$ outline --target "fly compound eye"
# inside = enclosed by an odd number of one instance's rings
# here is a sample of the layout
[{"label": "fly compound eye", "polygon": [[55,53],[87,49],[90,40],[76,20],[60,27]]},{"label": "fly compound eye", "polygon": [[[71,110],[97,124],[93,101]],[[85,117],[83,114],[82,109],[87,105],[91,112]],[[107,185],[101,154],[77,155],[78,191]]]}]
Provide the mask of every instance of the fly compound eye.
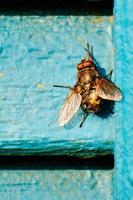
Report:
[{"label": "fly compound eye", "polygon": [[82,62],[81,63],[77,65],[77,69],[82,69],[84,66]]}]

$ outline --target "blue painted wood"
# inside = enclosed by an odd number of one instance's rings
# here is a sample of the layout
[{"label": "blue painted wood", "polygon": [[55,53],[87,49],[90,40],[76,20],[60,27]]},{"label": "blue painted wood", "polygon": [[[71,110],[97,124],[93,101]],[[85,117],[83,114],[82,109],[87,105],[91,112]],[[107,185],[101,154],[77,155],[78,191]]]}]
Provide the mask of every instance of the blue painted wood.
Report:
[{"label": "blue painted wood", "polygon": [[107,200],[112,200],[113,198],[112,192],[113,192],[112,182],[113,178],[113,171],[89,170],[41,170],[37,171],[31,170],[33,171],[27,170],[15,170],[17,171],[9,170],[0,170],[0,200],[23,200],[27,199],[32,200],[62,200],[76,199],[79,200],[100,200],[98,199]]},{"label": "blue painted wood", "polygon": [[113,143],[115,128],[114,119],[114,115],[104,118],[90,115],[86,121],[82,129],[78,127],[82,117],[82,113],[80,110],[76,117],[65,127],[59,127],[57,118],[59,111],[68,91],[64,89],[53,88],[53,84],[74,85],[76,76],[76,66],[85,55],[84,47],[86,46],[86,42],[90,42],[94,47],[94,54],[101,67],[105,69],[107,74],[114,67],[113,56],[114,55],[113,48],[112,38],[113,16],[60,16],[44,16],[41,12],[42,16],[21,16],[17,15],[7,16],[0,16],[0,94],[0,154],[31,154],[35,153],[56,154],[66,154],[82,156],[93,156],[97,154],[113,153]]},{"label": "blue painted wood", "polygon": [[133,138],[132,134],[133,126],[133,120],[132,113],[133,103],[132,99],[133,93],[133,85],[132,81],[133,73],[132,67],[133,68],[133,38],[132,30],[133,22],[132,17],[133,19],[133,14],[132,10],[133,6],[133,1],[131,0],[124,1],[116,0],[115,3],[115,32],[116,48],[115,46],[116,52],[116,75],[117,81],[121,87],[124,94],[124,98],[117,108],[117,119],[116,123],[117,125],[116,134],[115,157],[115,196],[115,200],[129,200],[133,199],[133,173],[132,169],[133,165]]},{"label": "blue painted wood", "polygon": [[[102,154],[113,153],[113,143],[115,128],[114,120],[115,116],[111,115],[110,117],[102,119],[95,116],[90,116],[81,130],[78,126],[81,116],[81,110],[76,117],[64,128],[59,127],[57,121],[58,112],[68,91],[57,89],[53,89],[52,84],[74,84],[76,72],[76,65],[85,54],[83,48],[89,40],[94,46],[94,50],[95,56],[99,63],[106,69],[107,73],[114,67],[113,58],[112,32],[113,20],[112,16],[62,16],[21,16],[16,15],[12,16],[0,16],[0,89],[1,93],[0,102],[0,154],[55,154],[62,154],[86,157]],[[48,170],[50,169],[42,170],[0,170],[0,200],[28,199],[33,200],[40,199],[53,200],[66,199],[89,200],[113,200],[113,170],[86,170],[79,170],[75,169],[71,170]]]}]

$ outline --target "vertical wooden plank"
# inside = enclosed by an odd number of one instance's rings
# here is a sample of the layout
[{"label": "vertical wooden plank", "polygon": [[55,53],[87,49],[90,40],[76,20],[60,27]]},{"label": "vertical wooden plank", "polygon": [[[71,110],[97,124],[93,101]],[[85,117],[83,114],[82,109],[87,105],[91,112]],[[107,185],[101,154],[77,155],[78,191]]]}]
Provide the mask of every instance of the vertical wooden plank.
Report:
[{"label": "vertical wooden plank", "polygon": [[118,113],[117,117],[116,126],[116,134],[115,157],[116,162],[115,169],[115,200],[127,200],[133,199],[133,170],[132,172],[133,166],[133,137],[132,133],[133,125],[133,120],[132,113],[133,103],[132,99],[133,93],[133,85],[132,81],[133,75],[133,32],[132,33],[133,25],[133,14],[132,10],[133,6],[133,1],[131,0],[123,1],[119,0],[115,0],[115,11],[114,9],[115,17],[115,29],[116,51],[116,76],[117,80],[121,86],[124,96],[122,103],[119,104],[117,108],[119,110],[115,113]]}]

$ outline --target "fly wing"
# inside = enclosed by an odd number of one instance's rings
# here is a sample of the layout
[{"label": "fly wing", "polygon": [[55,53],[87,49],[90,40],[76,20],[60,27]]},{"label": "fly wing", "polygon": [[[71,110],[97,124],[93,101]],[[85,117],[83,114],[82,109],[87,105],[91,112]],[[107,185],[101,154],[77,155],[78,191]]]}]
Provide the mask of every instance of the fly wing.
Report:
[{"label": "fly wing", "polygon": [[60,126],[64,126],[74,115],[77,111],[81,103],[82,99],[81,95],[79,93],[75,93],[72,89],[71,91],[68,95],[64,103],[64,104],[61,109],[59,115],[59,124]]},{"label": "fly wing", "polygon": [[110,81],[106,79],[102,78],[104,79],[100,79],[97,84],[96,92],[98,96],[104,99],[110,100],[114,100],[118,101],[121,100],[122,96],[122,94],[119,88],[114,84]]}]

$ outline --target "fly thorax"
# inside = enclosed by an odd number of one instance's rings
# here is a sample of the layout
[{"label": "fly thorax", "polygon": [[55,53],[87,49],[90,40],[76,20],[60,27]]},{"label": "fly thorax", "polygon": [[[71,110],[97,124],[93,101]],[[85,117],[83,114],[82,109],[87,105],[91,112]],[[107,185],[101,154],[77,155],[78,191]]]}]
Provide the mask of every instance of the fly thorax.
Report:
[{"label": "fly thorax", "polygon": [[79,77],[79,82],[82,84],[86,84],[91,82],[91,77],[90,73],[86,72],[82,73]]}]

